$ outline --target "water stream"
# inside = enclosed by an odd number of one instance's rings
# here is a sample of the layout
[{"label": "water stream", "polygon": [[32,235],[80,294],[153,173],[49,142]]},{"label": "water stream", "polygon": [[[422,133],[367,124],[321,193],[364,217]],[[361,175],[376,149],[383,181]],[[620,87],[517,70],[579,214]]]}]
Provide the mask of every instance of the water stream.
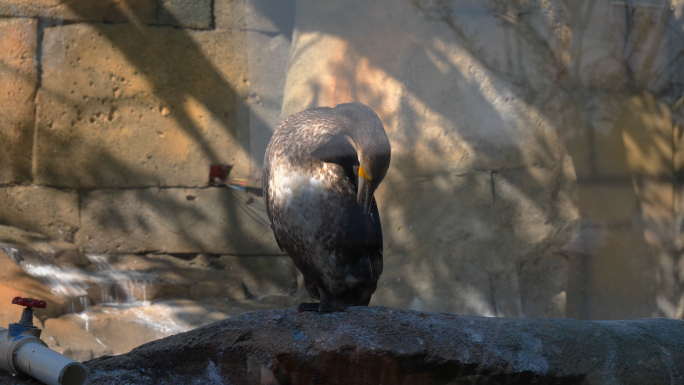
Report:
[{"label": "water stream", "polygon": [[[24,259],[17,248],[2,246],[9,256],[29,275],[42,281],[49,287],[52,294],[68,300],[68,312],[79,318],[86,332],[92,333],[92,320],[97,319],[99,315],[113,315],[123,317],[137,323],[145,325],[153,333],[168,335],[189,330],[193,326],[177,319],[175,312],[180,311],[177,306],[171,306],[163,302],[152,303],[148,297],[148,292],[158,278],[157,274],[124,268],[116,268],[113,264],[118,258],[105,255],[86,255],[92,266],[85,268],[58,266],[43,258]],[[107,345],[95,335],[95,340],[103,347]]]},{"label": "water stream", "polygon": [[[18,264],[26,273],[34,277],[39,278],[48,284],[52,293],[60,297],[71,299],[71,312],[74,312],[76,301],[80,304],[80,310],[87,310],[91,303],[115,306],[135,306],[149,304],[147,297],[147,287],[151,286],[156,277],[154,274],[131,270],[118,270],[111,265],[107,256],[101,255],[87,255],[88,258],[97,269],[93,271],[81,268],[73,268],[54,265],[46,261],[32,261],[20,260]],[[89,298],[89,291],[96,286],[100,288],[100,298]]]}]

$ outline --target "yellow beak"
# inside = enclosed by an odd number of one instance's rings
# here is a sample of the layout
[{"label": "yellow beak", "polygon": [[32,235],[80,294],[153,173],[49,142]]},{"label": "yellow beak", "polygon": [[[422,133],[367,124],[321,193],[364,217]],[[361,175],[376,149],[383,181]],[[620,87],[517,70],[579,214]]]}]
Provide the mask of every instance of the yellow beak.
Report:
[{"label": "yellow beak", "polygon": [[370,212],[372,198],[374,192],[372,187],[371,178],[363,168],[364,167],[359,166],[358,173],[358,183],[357,202],[363,209],[363,214],[366,215]]}]

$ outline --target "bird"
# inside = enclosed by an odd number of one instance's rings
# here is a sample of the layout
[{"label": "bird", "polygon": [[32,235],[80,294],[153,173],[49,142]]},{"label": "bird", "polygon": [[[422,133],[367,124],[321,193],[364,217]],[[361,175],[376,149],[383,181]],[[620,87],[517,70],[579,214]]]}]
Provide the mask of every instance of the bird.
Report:
[{"label": "bird", "polygon": [[377,114],[369,107],[361,103],[345,103],[333,107],[315,107],[290,115],[275,130],[266,149],[263,167],[263,194],[270,225],[280,249],[289,255],[304,277],[304,285],[309,295],[320,302],[302,303],[297,306],[299,311],[335,312],[344,311],[351,306],[368,306],[383,269],[383,244],[381,223],[374,193],[385,177],[391,161],[391,146],[383,125]]}]

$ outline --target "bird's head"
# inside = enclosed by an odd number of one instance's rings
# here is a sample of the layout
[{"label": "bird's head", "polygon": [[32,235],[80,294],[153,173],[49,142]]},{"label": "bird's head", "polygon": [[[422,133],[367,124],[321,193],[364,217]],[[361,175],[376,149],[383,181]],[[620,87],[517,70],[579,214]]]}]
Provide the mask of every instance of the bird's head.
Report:
[{"label": "bird's head", "polygon": [[374,192],[383,180],[389,167],[391,158],[391,149],[389,141],[381,121],[371,108],[359,103],[349,103],[335,106],[336,113],[346,120],[346,133],[352,141],[357,153],[359,163],[358,170],[358,183],[357,202],[363,209],[364,216],[370,212]]}]

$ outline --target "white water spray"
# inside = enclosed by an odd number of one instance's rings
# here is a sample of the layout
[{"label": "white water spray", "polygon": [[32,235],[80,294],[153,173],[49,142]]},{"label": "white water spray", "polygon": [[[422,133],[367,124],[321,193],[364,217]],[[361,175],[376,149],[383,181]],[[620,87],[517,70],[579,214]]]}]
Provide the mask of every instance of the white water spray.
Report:
[{"label": "white water spray", "polygon": [[[157,278],[156,274],[112,266],[113,257],[102,255],[86,255],[91,263],[90,268],[69,267],[54,265],[48,259],[43,260],[36,258],[24,259],[19,250],[3,247],[9,256],[28,274],[44,282],[50,289],[52,294],[70,300],[68,310],[81,320],[86,332],[94,333],[96,328],[92,321],[98,319],[97,313],[123,317],[144,325],[152,331],[158,338],[192,329],[193,325],[178,318],[178,313],[188,309],[161,301],[153,304],[148,299],[149,290]],[[107,343],[94,336],[97,343],[106,348]]]},{"label": "white water spray", "polygon": [[[69,306],[70,313],[76,312],[75,306],[78,302],[81,311],[87,311],[90,302],[89,295],[89,289],[98,286],[101,293],[99,300],[94,302],[115,306],[120,305],[134,306],[150,304],[147,300],[147,286],[151,285],[155,278],[154,274],[147,273],[131,270],[118,270],[110,264],[107,256],[97,255],[87,255],[88,259],[97,267],[96,271],[54,265],[46,261],[27,261],[22,258],[18,250],[11,248],[4,248],[7,253],[26,273],[43,281],[50,287],[52,293],[59,297],[72,299]],[[123,294],[121,299],[119,293]]]}]

